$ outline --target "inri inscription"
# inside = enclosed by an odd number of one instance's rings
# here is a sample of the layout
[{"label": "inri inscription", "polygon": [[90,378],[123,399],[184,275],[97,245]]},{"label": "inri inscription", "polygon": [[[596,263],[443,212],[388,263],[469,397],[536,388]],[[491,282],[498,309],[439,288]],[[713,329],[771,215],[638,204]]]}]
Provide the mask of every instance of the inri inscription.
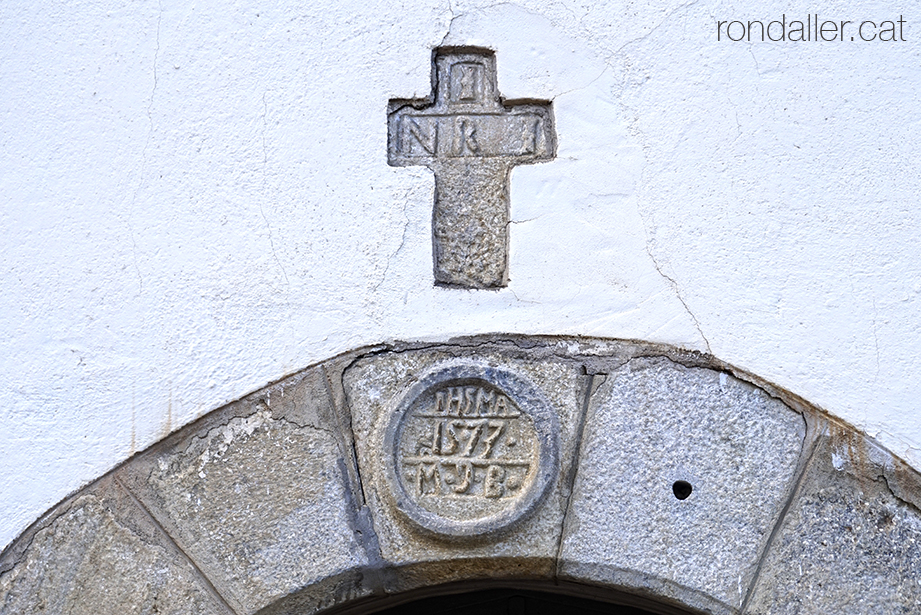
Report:
[{"label": "inri inscription", "polygon": [[508,284],[509,173],[513,166],[552,159],[555,155],[555,134],[550,101],[504,101],[497,91],[495,54],[491,50],[476,48],[439,48],[434,53],[433,94],[429,99],[390,100],[388,120],[388,162],[394,166],[426,165],[435,173],[435,201],[433,215],[433,251],[435,284],[465,288],[500,288]]},{"label": "inri inscription", "polygon": [[430,378],[404,399],[388,434],[394,485],[398,506],[413,520],[425,528],[439,533],[459,536],[483,533],[506,526],[530,510],[545,487],[555,462],[555,425],[539,395],[518,379],[502,372],[497,380],[477,377],[475,368],[454,368]]}]

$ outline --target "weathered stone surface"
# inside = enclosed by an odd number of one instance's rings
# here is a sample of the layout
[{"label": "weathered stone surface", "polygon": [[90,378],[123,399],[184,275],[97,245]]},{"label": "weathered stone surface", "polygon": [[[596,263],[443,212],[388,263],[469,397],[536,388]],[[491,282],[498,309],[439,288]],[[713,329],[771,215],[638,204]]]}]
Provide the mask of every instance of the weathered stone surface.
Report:
[{"label": "weathered stone surface", "polygon": [[550,101],[531,101],[512,104],[503,102],[498,92],[495,54],[491,50],[471,48],[441,48],[436,51],[433,66],[435,90],[431,99],[390,100],[388,119],[388,162],[394,166],[426,165],[435,173],[435,200],[433,218],[433,249],[435,282],[442,285],[469,288],[499,288],[508,284],[509,173],[514,166],[552,159],[555,155],[555,134]]},{"label": "weathered stone surface", "polygon": [[[803,444],[805,423],[802,417],[765,393],[726,374],[706,369],[684,367],[664,358],[635,359],[612,372],[591,399],[575,486],[561,553],[561,577],[589,581],[673,598],[709,612],[730,612],[740,606],[770,532],[790,491]],[[676,481],[687,481],[693,490],[685,500],[677,497]]]},{"label": "weathered stone surface", "polygon": [[510,211],[508,182],[511,166],[506,160],[488,159],[475,162],[465,161],[436,161],[429,164],[435,174],[435,201],[432,221],[434,277],[436,284],[464,288],[500,288],[508,285],[508,252]]},{"label": "weathered stone surface", "polygon": [[[765,383],[771,394],[715,369],[726,367],[709,357],[664,347],[607,340],[513,337],[468,339],[428,346],[406,344],[372,348],[334,358],[207,415],[59,505],[0,555],[0,613],[304,615],[332,607],[356,608],[389,594],[458,581],[558,583],[656,604],[650,611],[761,615],[917,613],[921,598],[921,485],[918,474],[863,435],[831,423],[807,404]],[[401,501],[415,485],[418,506],[459,527],[434,526],[413,518]],[[525,500],[539,468],[552,469],[532,508]],[[540,463],[543,444],[555,440],[556,460]],[[809,449],[804,454],[805,419],[809,420]],[[473,506],[458,498],[476,496]]]},{"label": "weathered stone surface", "polygon": [[[199,566],[239,614],[252,613],[289,595],[288,601],[306,613],[343,599],[362,596],[366,591],[351,572],[367,564],[365,552],[356,539],[350,520],[356,506],[347,484],[343,446],[335,431],[335,417],[321,369],[317,368],[289,381],[283,382],[226,409],[203,428],[192,431],[163,448],[152,451],[124,469],[119,475]],[[342,595],[332,596],[314,586],[305,593],[300,590],[345,574],[345,584],[329,583]]]},{"label": "weathered stone surface", "polygon": [[761,615],[816,615],[829,613],[852,615],[914,615],[921,612],[921,511],[918,507],[917,476],[900,461],[852,433],[841,432],[821,438],[801,488],[768,552],[746,613]]},{"label": "weathered stone surface", "polygon": [[35,533],[23,556],[13,568],[0,576],[0,615],[59,614],[84,615],[144,615],[167,614],[227,615],[231,612],[210,589],[191,564],[132,500],[129,494],[110,479],[105,479],[67,503],[59,516]]},{"label": "weathered stone surface", "polygon": [[[392,591],[461,579],[489,577],[496,574],[520,578],[552,578],[566,501],[560,491],[561,477],[568,471],[569,463],[557,464],[546,495],[530,516],[524,517],[501,533],[483,535],[473,532],[461,542],[440,537],[419,527],[400,512],[395,502],[384,455],[387,429],[402,400],[412,387],[430,375],[445,369],[475,366],[480,369],[513,373],[533,384],[547,404],[559,426],[560,458],[572,460],[574,437],[582,411],[585,381],[576,364],[556,359],[533,361],[512,356],[495,349],[456,349],[445,348],[386,353],[360,360],[345,372],[344,383],[353,417],[353,427],[364,489],[374,521],[384,560],[399,571],[388,578],[388,589]],[[471,497],[484,497],[481,484],[470,488]],[[469,431],[460,436],[461,443],[469,442]],[[500,381],[500,390],[510,391],[508,383]]]}]

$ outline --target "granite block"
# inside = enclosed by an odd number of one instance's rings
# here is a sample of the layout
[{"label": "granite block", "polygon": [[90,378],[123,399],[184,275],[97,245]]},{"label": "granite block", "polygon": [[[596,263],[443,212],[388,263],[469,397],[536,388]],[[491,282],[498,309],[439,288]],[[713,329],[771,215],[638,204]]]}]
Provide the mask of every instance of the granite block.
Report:
[{"label": "granite block", "polygon": [[324,580],[340,578],[356,580],[352,587],[338,585],[343,600],[362,596],[371,591],[361,585],[355,572],[368,564],[366,553],[355,533],[352,521],[356,507],[347,478],[343,439],[338,430],[321,367],[266,389],[223,410],[200,429],[187,431],[179,438],[142,456],[119,472],[121,478],[207,575],[239,614],[253,613],[284,598],[307,613],[329,605],[325,589],[311,599]]},{"label": "granite block", "polygon": [[0,615],[70,614],[78,615],[231,615],[230,611],[193,566],[133,500],[129,493],[110,478],[105,478],[60,507],[56,516],[31,534],[30,543],[15,566],[0,576]]},{"label": "granite block", "polygon": [[804,418],[761,390],[724,373],[709,369],[689,368],[662,357],[635,359],[611,372],[592,397],[582,443],[582,451],[561,553],[560,578],[593,582],[680,601],[708,612],[733,612],[741,605],[765,544],[785,502],[789,499],[805,436]]},{"label": "granite block", "polygon": [[[388,577],[388,592],[438,583],[477,578],[553,578],[566,501],[560,487],[573,457],[575,438],[584,404],[586,378],[576,363],[547,357],[536,361],[495,348],[478,347],[470,349],[435,348],[384,353],[360,359],[344,373],[344,387],[348,399],[363,485],[384,559],[396,572]],[[429,377],[456,369],[473,370],[482,378],[462,381],[468,383],[470,408],[475,408],[480,387],[498,386],[497,391],[514,391],[512,380],[526,382],[553,417],[559,452],[546,492],[537,505],[497,533],[471,531],[470,535],[441,535],[425,530],[402,513],[393,495],[393,473],[387,470],[386,432],[405,397]],[[457,501],[467,496],[488,505],[487,470],[472,471],[470,485],[455,482],[462,477],[451,474],[441,486]],[[509,432],[485,432],[499,434],[496,444],[497,456],[516,449],[527,458],[525,436],[515,449],[507,448]],[[460,447],[470,442],[472,430],[464,431],[458,426]],[[489,456],[480,446],[472,457]],[[460,412],[459,422],[477,418]],[[481,419],[488,428],[490,419]]]},{"label": "granite block", "polygon": [[801,488],[768,552],[746,613],[753,615],[907,615],[921,613],[921,510],[911,493],[918,485],[917,475],[901,462],[864,439],[840,430],[820,439]]}]

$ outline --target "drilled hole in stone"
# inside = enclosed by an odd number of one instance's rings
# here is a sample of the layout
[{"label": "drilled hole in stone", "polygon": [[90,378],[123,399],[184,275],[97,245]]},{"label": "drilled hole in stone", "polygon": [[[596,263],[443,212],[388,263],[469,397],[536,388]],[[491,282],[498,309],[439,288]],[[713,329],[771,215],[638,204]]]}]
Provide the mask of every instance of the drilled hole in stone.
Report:
[{"label": "drilled hole in stone", "polygon": [[672,487],[673,492],[676,498],[680,500],[685,500],[691,495],[693,488],[691,484],[685,481],[679,480],[674,483]]}]

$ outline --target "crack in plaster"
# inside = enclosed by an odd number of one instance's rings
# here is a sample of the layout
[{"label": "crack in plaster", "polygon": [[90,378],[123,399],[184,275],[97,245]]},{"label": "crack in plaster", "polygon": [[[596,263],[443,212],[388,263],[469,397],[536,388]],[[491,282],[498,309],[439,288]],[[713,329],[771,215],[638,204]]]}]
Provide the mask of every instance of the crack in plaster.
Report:
[{"label": "crack in plaster", "polygon": [[397,248],[387,259],[380,281],[373,287],[372,292],[377,292],[379,288],[385,281],[392,262],[403,248],[406,242],[407,232],[410,225],[410,220],[406,212],[407,206],[411,190],[407,190],[402,201],[402,211],[404,222],[400,244]]},{"label": "crack in plaster", "polygon": [[667,22],[677,13],[681,11],[697,4],[700,0],[693,0],[680,5],[671,11],[667,13],[659,23],[652,27],[649,31],[642,35],[625,43],[616,49],[610,56],[612,58],[618,55],[627,47],[633,45],[646,39]]},{"label": "crack in plaster", "polygon": [[163,12],[162,0],[158,4],[158,9],[154,56],[152,63],[153,86],[148,101],[146,112],[148,123],[148,129],[141,155],[141,162],[138,174],[138,183],[132,196],[131,204],[125,217],[132,243],[132,258],[139,285],[138,295],[143,291],[143,278],[139,266],[138,255],[138,247],[134,230],[131,220],[131,212],[134,208],[144,180],[144,172],[146,171],[148,150],[154,128],[152,113],[154,100],[158,85],[158,74],[157,69],[160,50],[161,46],[160,41],[161,28]]},{"label": "crack in plaster", "polygon": [[153,130],[153,126],[152,111],[154,98],[158,84],[158,75],[157,68],[160,49],[160,37],[163,11],[162,2],[158,2],[158,11],[156,35],[156,43],[152,68],[153,74],[153,87],[149,98],[146,112],[149,123],[149,130],[144,148],[145,156],[149,145],[150,137]]},{"label": "crack in plaster", "polygon": [[691,310],[681,294],[679,287],[675,279],[664,273],[649,246],[648,240],[645,245],[646,251],[659,275],[669,283],[675,293],[676,297],[683,306],[685,310],[692,320],[699,334],[703,340],[709,354],[713,354],[709,341],[703,332],[700,323],[697,318]]},{"label": "crack in plaster", "polygon": [[760,70],[760,66],[753,51],[754,44],[748,46],[749,53],[753,59],[755,66],[756,72],[758,75],[759,79],[763,76]]},{"label": "crack in plaster", "polygon": [[[467,16],[468,12],[455,13],[454,3],[450,0],[448,0],[448,11],[451,16],[445,33],[441,40],[439,46],[445,46],[453,27],[454,21],[463,17]],[[489,10],[497,7],[511,5],[522,10],[526,13],[536,15],[538,14],[527,10],[510,2],[496,2],[490,4],[473,7],[468,13],[483,15]],[[489,47],[495,51],[495,47]]]},{"label": "crack in plaster", "polygon": [[[267,92],[263,92],[262,99],[263,104],[262,127],[262,144],[263,156],[262,173],[263,177],[262,184],[262,188],[263,198],[266,194],[267,182],[267,145],[266,141],[267,119],[267,103],[266,98]],[[282,273],[289,290],[290,288],[290,283],[285,270],[278,257],[275,248],[271,226],[264,211],[262,199],[260,199],[259,206],[260,212],[265,223],[268,231],[270,246],[274,259]]]},{"label": "crack in plaster", "polygon": [[738,110],[736,105],[730,96],[727,95],[726,99],[733,110],[737,133],[735,139],[733,139],[733,145],[742,137],[743,133],[740,121],[739,122]]},{"label": "crack in plaster", "polygon": [[[665,273],[656,258],[650,246],[650,234],[647,222],[639,205],[635,208],[642,222],[646,237],[645,249],[657,272],[670,286],[686,312],[690,317],[708,352],[712,356],[712,349],[708,339],[704,333],[697,317],[692,311],[682,295],[676,280]],[[629,77],[625,76],[621,83],[616,95],[624,112],[625,120],[632,116],[633,120],[627,122],[627,130],[639,143],[644,155],[644,163],[647,158],[648,148],[637,126],[637,117],[634,109],[624,102],[624,96],[629,86]],[[643,35],[623,44],[605,58],[606,65],[610,65],[619,57],[623,57],[623,51],[628,47],[648,38],[676,14],[697,4],[699,0],[692,0],[677,7],[668,13],[662,20]],[[645,163],[639,174],[639,184],[643,184],[646,171]],[[624,56],[623,61],[627,61]]]},{"label": "crack in plaster", "polygon": [[875,347],[876,363],[876,370],[874,380],[874,382],[878,382],[880,370],[880,351],[878,335],[878,320],[879,314],[874,295],[871,299],[874,312],[874,316],[872,322],[872,329]]},{"label": "crack in plaster", "polygon": [[530,300],[522,300],[513,289],[509,286],[510,287],[505,287],[513,294],[515,298],[518,303],[531,304],[538,305],[542,303],[540,301]]},{"label": "crack in plaster", "polygon": [[447,40],[451,33],[453,27],[454,21],[464,14],[455,14],[453,4],[451,0],[448,0],[448,10],[450,17],[446,29],[445,34],[443,35],[439,46],[444,46]]},{"label": "crack in plaster", "polygon": [[551,98],[551,102],[555,102],[559,97],[563,96],[586,89],[599,80],[611,67],[607,62],[604,62],[604,66],[597,76],[592,79],[583,85],[575,88],[558,93]]}]

